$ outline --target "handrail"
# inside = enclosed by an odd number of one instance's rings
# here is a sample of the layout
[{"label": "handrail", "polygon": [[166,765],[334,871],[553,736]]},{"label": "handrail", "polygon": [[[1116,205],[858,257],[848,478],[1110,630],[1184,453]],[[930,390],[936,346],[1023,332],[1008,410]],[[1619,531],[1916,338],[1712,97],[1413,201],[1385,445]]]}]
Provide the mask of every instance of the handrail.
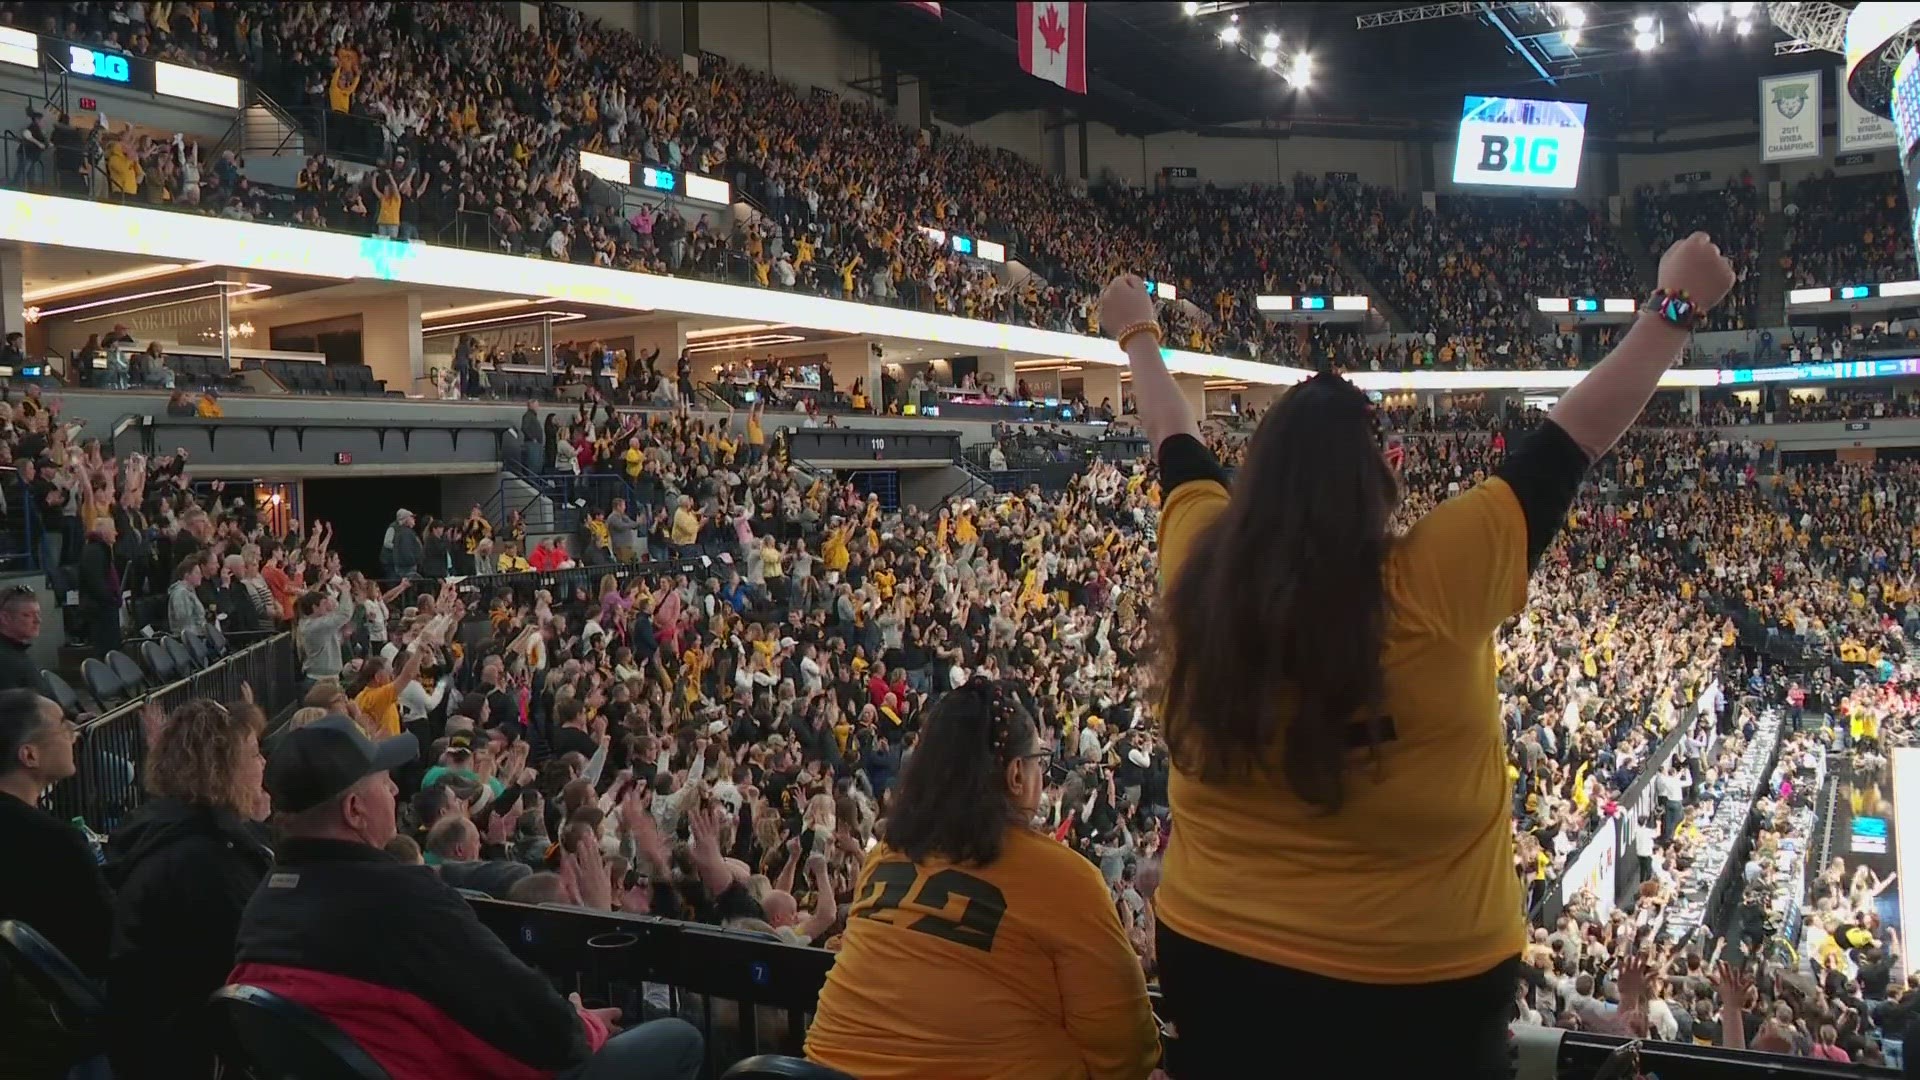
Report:
[{"label": "handrail", "polygon": [[81,817],[93,831],[108,834],[121,816],[141,802],[140,768],[147,750],[140,729],[140,713],[147,703],[156,701],[168,709],[194,698],[209,697],[222,702],[238,701],[242,682],[249,686],[260,709],[272,720],[298,700],[300,677],[290,632],[278,631],[187,676],[145,691],[87,721],[79,728],[74,753],[76,774],[56,784],[41,799],[42,806],[61,819]]},{"label": "handrail", "polygon": [[[743,1056],[771,1049],[795,1054],[836,956],[828,950],[786,943],[766,935],[652,916],[598,912],[565,905],[527,905],[468,894],[475,915],[524,962],[585,996],[623,1007],[638,1007],[649,985],[668,988],[672,1010],[703,1026],[709,1046],[725,1047]],[[1823,1060],[1648,1039],[1634,1042],[1642,1067],[1669,1080],[1863,1080],[1894,1075],[1887,1070]],[[1515,1080],[1556,1080],[1597,1076],[1612,1055],[1631,1040],[1605,1035],[1515,1023],[1510,1033]],[[1168,1033],[1167,1064],[1178,1075],[1181,1059],[1178,1033]],[[715,1072],[731,1063],[724,1057],[715,1062]],[[738,1007],[723,1010],[715,1007],[724,1001]]]},{"label": "handrail", "polygon": [[[59,112],[69,112],[68,100],[69,96],[69,79],[70,69],[60,60],[55,52],[48,52],[45,57],[50,67],[42,68],[43,93],[49,104],[58,103]],[[50,77],[53,81],[50,88],[48,83]]]}]

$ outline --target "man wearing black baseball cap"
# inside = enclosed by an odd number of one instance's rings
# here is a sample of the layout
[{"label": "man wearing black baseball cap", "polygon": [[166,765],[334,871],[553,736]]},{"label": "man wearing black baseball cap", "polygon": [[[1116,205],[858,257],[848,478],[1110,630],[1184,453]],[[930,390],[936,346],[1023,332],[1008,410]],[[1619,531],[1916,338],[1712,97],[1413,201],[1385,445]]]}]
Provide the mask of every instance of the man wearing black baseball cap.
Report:
[{"label": "man wearing black baseball cap", "polygon": [[387,773],[416,759],[419,745],[410,733],[374,742],[348,717],[334,715],[280,736],[271,747],[264,780],[283,828],[273,870],[243,912],[232,982],[258,986],[297,1001],[332,1021],[395,1076],[521,1077],[534,1072],[567,1080],[601,1080],[616,1076],[645,1080],[694,1080],[704,1059],[700,1034],[682,1020],[658,1020],[612,1036],[619,1009],[587,1010],[559,995],[545,977],[516,958],[477,918],[468,903],[430,868],[400,863],[382,849],[394,835],[396,786]]}]

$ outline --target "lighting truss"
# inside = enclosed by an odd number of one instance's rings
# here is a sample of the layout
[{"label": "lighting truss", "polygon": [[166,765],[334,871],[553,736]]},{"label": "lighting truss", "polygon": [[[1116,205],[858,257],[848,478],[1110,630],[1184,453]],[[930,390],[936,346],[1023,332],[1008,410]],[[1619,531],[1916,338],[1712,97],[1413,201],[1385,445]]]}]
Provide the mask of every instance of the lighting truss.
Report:
[{"label": "lighting truss", "polygon": [[1850,10],[1835,3],[1814,0],[1814,2],[1775,2],[1764,5],[1769,21],[1777,28],[1789,36],[1789,40],[1775,43],[1775,55],[1788,55],[1816,51],[1844,54],[1845,29]]},{"label": "lighting truss", "polygon": [[1367,30],[1467,15],[1477,11],[1477,5],[1469,2],[1450,2],[1415,6],[1359,15],[1356,20],[1358,29]]},{"label": "lighting truss", "polygon": [[1487,4],[1468,2],[1449,2],[1420,5],[1364,14],[1355,17],[1357,28],[1363,30],[1381,28],[1455,17],[1479,14],[1488,9],[1532,8],[1540,5],[1530,2],[1506,2]]}]

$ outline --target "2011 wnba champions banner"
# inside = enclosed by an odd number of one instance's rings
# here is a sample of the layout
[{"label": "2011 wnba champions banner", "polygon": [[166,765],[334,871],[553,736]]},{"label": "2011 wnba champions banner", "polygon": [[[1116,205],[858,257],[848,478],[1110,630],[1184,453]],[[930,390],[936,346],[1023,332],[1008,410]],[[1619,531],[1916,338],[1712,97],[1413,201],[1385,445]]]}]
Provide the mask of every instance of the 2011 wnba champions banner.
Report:
[{"label": "2011 wnba champions banner", "polygon": [[1822,157],[1822,81],[1820,71],[1810,71],[1797,74],[1764,78],[1759,81],[1759,104],[1761,118],[1763,163]]}]

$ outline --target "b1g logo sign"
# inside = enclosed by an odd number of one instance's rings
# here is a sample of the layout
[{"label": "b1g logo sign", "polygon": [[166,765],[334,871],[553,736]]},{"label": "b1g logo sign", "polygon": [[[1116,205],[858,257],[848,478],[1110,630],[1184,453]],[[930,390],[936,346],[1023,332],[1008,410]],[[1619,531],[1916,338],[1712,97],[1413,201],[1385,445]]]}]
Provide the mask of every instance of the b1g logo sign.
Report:
[{"label": "b1g logo sign", "polygon": [[1584,136],[1586,104],[1509,98],[1469,96],[1465,100],[1459,132],[1453,178],[1459,184],[1568,189],[1576,187]]},{"label": "b1g logo sign", "polygon": [[130,83],[131,73],[128,59],[120,55],[92,50],[77,46],[69,46],[70,69],[72,74],[121,83]]},{"label": "b1g logo sign", "polygon": [[1557,168],[1559,157],[1559,141],[1557,137],[1543,135],[1529,136],[1480,135],[1481,159],[1477,167],[1478,172],[1511,172],[1537,176],[1552,175]]}]

